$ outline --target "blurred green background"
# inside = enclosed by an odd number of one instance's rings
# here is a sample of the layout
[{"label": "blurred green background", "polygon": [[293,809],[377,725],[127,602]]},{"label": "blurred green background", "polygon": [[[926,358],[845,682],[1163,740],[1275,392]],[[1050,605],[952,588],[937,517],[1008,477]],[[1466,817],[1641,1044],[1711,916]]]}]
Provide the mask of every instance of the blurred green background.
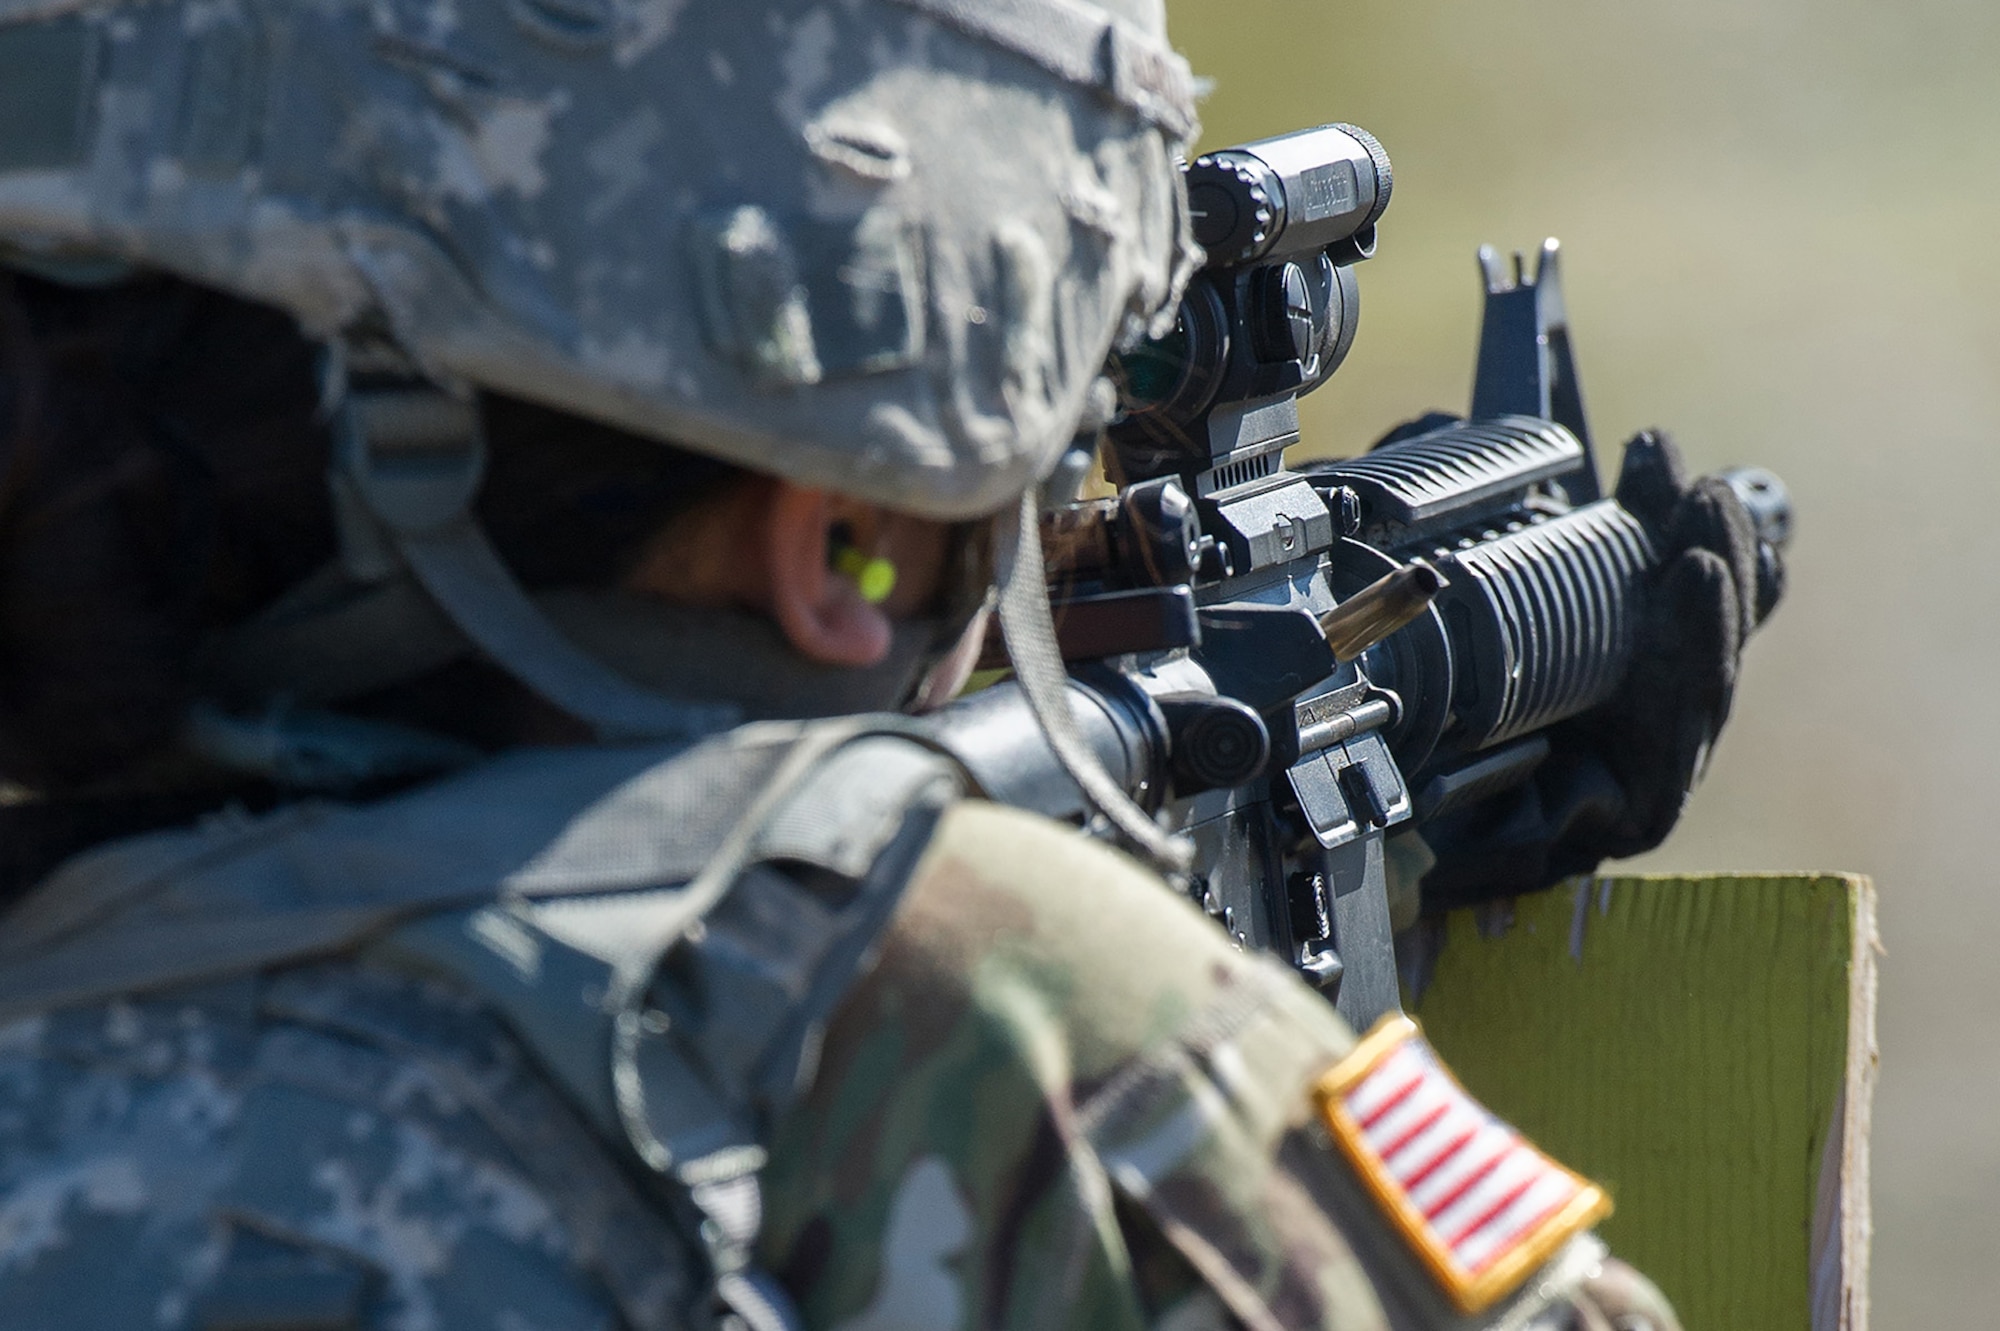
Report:
[{"label": "blurred green background", "polygon": [[1361,270],[1365,315],[1353,359],[1307,411],[1311,451],[1351,453],[1409,414],[1466,404],[1480,308],[1473,253],[1482,241],[1520,249],[1558,235],[1586,398],[1601,442],[1665,424],[1702,469],[1750,460],[1773,467],[1792,485],[1800,518],[1789,602],[1752,648],[1734,721],[1680,831],[1642,869],[1853,869],[1877,876],[1886,946],[1874,1163],[1876,1328],[2000,1326],[2000,1295],[1987,1292],[2000,1256],[2000,900],[1989,868],[2000,798],[2000,247],[2000,7],[1987,0],[1681,0],[1677,2],[1169,0],[1176,40],[1216,86],[1205,106],[1206,147],[1338,119],[1370,127],[1392,152],[1398,180],[1379,258]]}]

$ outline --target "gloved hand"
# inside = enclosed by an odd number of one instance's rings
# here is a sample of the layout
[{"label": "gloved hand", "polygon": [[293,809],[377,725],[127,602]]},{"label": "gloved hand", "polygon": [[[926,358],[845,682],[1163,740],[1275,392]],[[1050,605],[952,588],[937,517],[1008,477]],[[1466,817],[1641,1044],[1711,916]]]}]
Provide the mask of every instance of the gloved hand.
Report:
[{"label": "gloved hand", "polygon": [[1644,524],[1660,555],[1630,672],[1618,695],[1591,711],[1550,728],[1551,753],[1527,784],[1425,825],[1421,833],[1438,861],[1422,882],[1425,909],[1444,909],[1545,888],[1566,876],[1593,871],[1602,860],[1635,855],[1659,845],[1673,827],[1731,709],[1743,644],[1783,594],[1783,563],[1775,548],[1760,542],[1752,517],[1728,482],[1717,475],[1689,481],[1679,450],[1664,434],[1647,431],[1629,442],[1615,495]]},{"label": "gloved hand", "polygon": [[1561,1331],[1681,1331],[1681,1323],[1663,1294],[1652,1282],[1629,1265],[1615,1259],[1606,1259],[1573,1299]]}]

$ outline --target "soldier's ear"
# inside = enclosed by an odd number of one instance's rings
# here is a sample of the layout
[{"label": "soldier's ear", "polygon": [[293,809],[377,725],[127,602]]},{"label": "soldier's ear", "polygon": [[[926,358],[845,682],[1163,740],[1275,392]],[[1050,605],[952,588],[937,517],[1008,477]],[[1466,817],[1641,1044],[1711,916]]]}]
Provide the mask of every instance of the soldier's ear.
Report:
[{"label": "soldier's ear", "polygon": [[886,612],[866,599],[854,579],[830,568],[830,551],[835,548],[837,531],[873,514],[865,504],[779,480],[771,490],[763,539],[770,578],[770,611],[793,648],[810,660],[830,666],[867,667],[880,663],[890,651],[893,630]]}]

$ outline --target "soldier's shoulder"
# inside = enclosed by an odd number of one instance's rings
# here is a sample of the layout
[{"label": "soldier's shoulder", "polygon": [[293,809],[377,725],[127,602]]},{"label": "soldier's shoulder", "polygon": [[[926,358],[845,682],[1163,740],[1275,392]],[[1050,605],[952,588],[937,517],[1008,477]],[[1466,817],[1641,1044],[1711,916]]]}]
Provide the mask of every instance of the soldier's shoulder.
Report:
[{"label": "soldier's shoulder", "polygon": [[[1325,999],[1269,958],[1241,951],[1191,902],[1135,861],[1062,825],[1011,809],[967,801],[947,812],[913,883],[884,967],[889,984],[938,996],[912,1029],[934,1029],[939,1060],[961,1056],[949,1022],[1005,1024],[1014,1034],[995,1047],[1058,1046],[1076,1121],[1113,1185],[1190,1259],[1229,1252],[1246,1321],[1260,1310],[1286,1325],[1378,1325],[1377,1296],[1391,1309],[1387,1324],[1467,1330],[1515,1319],[1523,1324],[1572,1293],[1603,1252],[1587,1229],[1609,1209],[1604,1191],[1541,1152],[1466,1092],[1406,1018],[1388,1020],[1360,1041]],[[913,1023],[908,999],[870,1014],[881,1028]],[[1243,1219],[1282,1213],[1291,1218],[1282,1234]]]},{"label": "soldier's shoulder", "polygon": [[1012,941],[1062,949],[1102,966],[1127,953],[1141,953],[1145,964],[1164,973],[1184,972],[1190,964],[1206,961],[1249,962],[1188,898],[1151,868],[1071,826],[1037,814],[976,799],[964,799],[945,810],[914,873],[913,891],[920,914],[926,897],[950,897],[947,914],[961,916],[980,902],[992,917],[983,936],[988,943],[1005,945]]}]

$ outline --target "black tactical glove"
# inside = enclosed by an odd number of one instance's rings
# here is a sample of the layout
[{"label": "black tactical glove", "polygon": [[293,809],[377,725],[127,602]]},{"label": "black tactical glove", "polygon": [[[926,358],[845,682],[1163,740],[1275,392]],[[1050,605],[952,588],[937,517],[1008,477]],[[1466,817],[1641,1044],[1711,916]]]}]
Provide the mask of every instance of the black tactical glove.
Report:
[{"label": "black tactical glove", "polygon": [[1569,875],[1592,871],[1604,860],[1634,855],[1658,846],[1675,824],[1732,704],[1743,643],[1783,594],[1783,563],[1774,545],[1760,541],[1752,516],[1727,480],[1713,475],[1688,482],[1679,450],[1663,433],[1647,432],[1628,443],[1616,496],[1645,526],[1659,553],[1633,664],[1620,693],[1596,709],[1548,729],[1551,752],[1527,784],[1422,826],[1421,832],[1438,861],[1422,882],[1425,908],[1443,909],[1544,888]]},{"label": "black tactical glove", "polygon": [[1681,1323],[1666,1298],[1650,1280],[1625,1263],[1608,1257],[1583,1285],[1558,1323],[1562,1331],[1681,1331]]}]

